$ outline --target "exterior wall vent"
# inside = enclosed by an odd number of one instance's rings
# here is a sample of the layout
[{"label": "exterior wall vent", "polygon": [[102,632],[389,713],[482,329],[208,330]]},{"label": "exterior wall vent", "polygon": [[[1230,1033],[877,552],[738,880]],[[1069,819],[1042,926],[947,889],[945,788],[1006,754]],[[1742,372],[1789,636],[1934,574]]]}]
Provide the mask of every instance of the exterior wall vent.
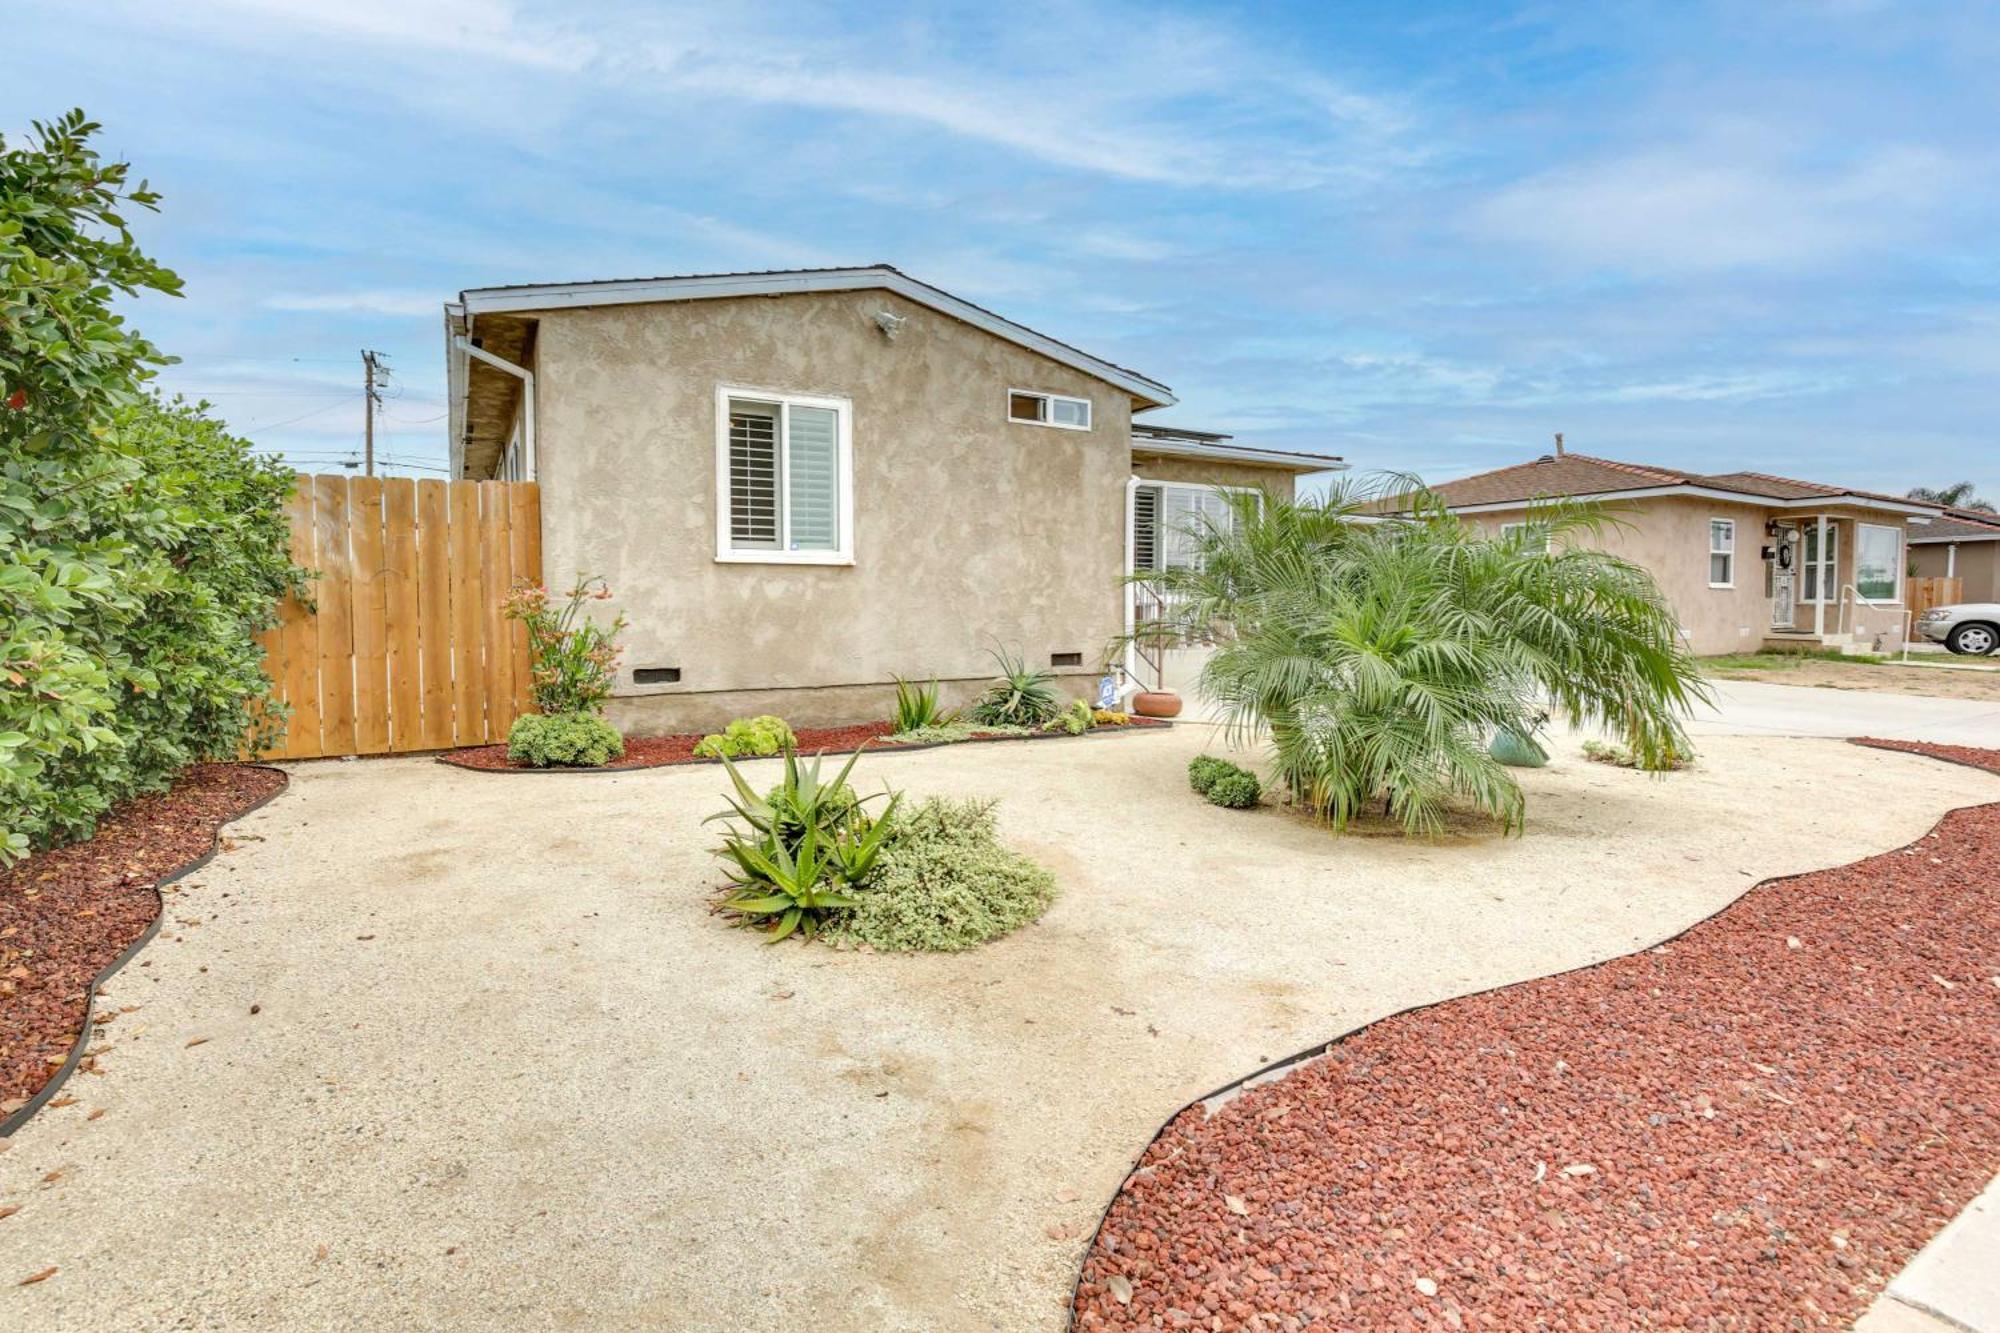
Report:
[{"label": "exterior wall vent", "polygon": [[1052,667],[1077,667],[1082,665],[1082,654],[1078,652],[1058,652],[1051,655],[1051,663]]},{"label": "exterior wall vent", "polygon": [[681,669],[677,667],[642,667],[633,669],[632,678],[635,684],[679,683],[681,679]]}]

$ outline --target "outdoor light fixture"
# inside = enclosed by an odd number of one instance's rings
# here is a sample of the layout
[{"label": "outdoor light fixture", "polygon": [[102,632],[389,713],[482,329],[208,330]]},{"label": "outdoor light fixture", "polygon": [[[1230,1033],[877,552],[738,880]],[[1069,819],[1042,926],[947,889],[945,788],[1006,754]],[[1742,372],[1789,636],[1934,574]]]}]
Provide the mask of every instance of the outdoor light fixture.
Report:
[{"label": "outdoor light fixture", "polygon": [[887,309],[877,311],[873,317],[877,327],[887,339],[894,340],[908,322],[908,317],[895,314]]}]

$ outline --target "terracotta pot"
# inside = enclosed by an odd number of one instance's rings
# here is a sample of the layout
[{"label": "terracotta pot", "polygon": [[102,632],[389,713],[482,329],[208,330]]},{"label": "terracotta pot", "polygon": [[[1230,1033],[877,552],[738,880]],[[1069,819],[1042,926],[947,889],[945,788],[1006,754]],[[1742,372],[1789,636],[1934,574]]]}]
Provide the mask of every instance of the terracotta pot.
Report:
[{"label": "terracotta pot", "polygon": [[1183,705],[1181,697],[1176,693],[1168,691],[1145,691],[1135,695],[1132,700],[1132,711],[1141,716],[1166,719],[1176,717],[1181,713]]}]

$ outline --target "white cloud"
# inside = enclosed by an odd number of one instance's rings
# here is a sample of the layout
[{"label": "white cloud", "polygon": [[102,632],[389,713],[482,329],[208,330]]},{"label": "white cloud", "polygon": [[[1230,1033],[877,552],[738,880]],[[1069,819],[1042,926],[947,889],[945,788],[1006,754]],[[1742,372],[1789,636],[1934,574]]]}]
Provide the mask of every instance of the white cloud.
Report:
[{"label": "white cloud", "polygon": [[1763,267],[1791,271],[1916,239],[1964,169],[1939,150],[1918,146],[1881,146],[1838,166],[1797,163],[1759,143],[1744,144],[1725,134],[1680,147],[1657,149],[1550,171],[1504,188],[1475,211],[1473,225],[1491,237],[1545,250],[1569,261],[1649,271],[1695,271]]},{"label": "white cloud", "polygon": [[314,294],[273,294],[261,303],[267,308],[278,311],[367,314],[403,317],[414,316],[441,315],[444,296],[438,291],[387,289],[367,290],[363,289]]}]

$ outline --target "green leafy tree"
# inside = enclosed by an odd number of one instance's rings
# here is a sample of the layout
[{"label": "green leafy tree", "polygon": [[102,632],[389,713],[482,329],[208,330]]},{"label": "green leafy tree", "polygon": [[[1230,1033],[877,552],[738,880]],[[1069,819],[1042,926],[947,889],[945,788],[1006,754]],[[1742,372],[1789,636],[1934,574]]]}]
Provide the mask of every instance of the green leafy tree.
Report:
[{"label": "green leafy tree", "polygon": [[288,558],[283,502],[291,483],[288,470],[251,452],[199,406],[156,402],[144,385],[168,359],[112,310],[118,294],[179,293],[180,279],[139,252],[121,209],[156,207],[157,196],[88,147],[97,125],[74,111],[51,124],[36,123],[25,145],[0,141],[0,860],[17,858],[33,846],[87,834],[103,812],[128,795],[161,787],[190,762],[231,757],[273,722],[254,633],[273,622],[278,598],[305,585]]},{"label": "green leafy tree", "polygon": [[1166,622],[1137,631],[1219,639],[1200,681],[1239,739],[1268,738],[1276,777],[1294,800],[1340,828],[1374,802],[1414,833],[1438,831],[1453,803],[1466,803],[1518,832],[1524,817],[1524,797],[1512,774],[1487,752],[1488,741],[1499,730],[1529,736],[1549,705],[1618,733],[1646,767],[1665,768],[1688,748],[1680,721],[1706,692],[1694,661],[1679,641],[1675,617],[1646,570],[1567,538],[1590,534],[1610,522],[1602,511],[1571,503],[1537,506],[1529,518],[1552,544],[1491,539],[1448,513],[1434,495],[1401,477],[1388,487],[1403,517],[1380,518],[1386,495],[1352,483],[1336,485],[1324,499],[1281,503],[1237,495],[1228,522],[1204,520],[1194,533],[1196,564],[1144,576],[1163,585],[1174,611]]},{"label": "green leafy tree", "polygon": [[1955,509],[1988,513],[1996,512],[1994,505],[1976,495],[1977,485],[1968,479],[1937,488],[1922,486],[1911,488],[1907,493],[1907,498]]}]

